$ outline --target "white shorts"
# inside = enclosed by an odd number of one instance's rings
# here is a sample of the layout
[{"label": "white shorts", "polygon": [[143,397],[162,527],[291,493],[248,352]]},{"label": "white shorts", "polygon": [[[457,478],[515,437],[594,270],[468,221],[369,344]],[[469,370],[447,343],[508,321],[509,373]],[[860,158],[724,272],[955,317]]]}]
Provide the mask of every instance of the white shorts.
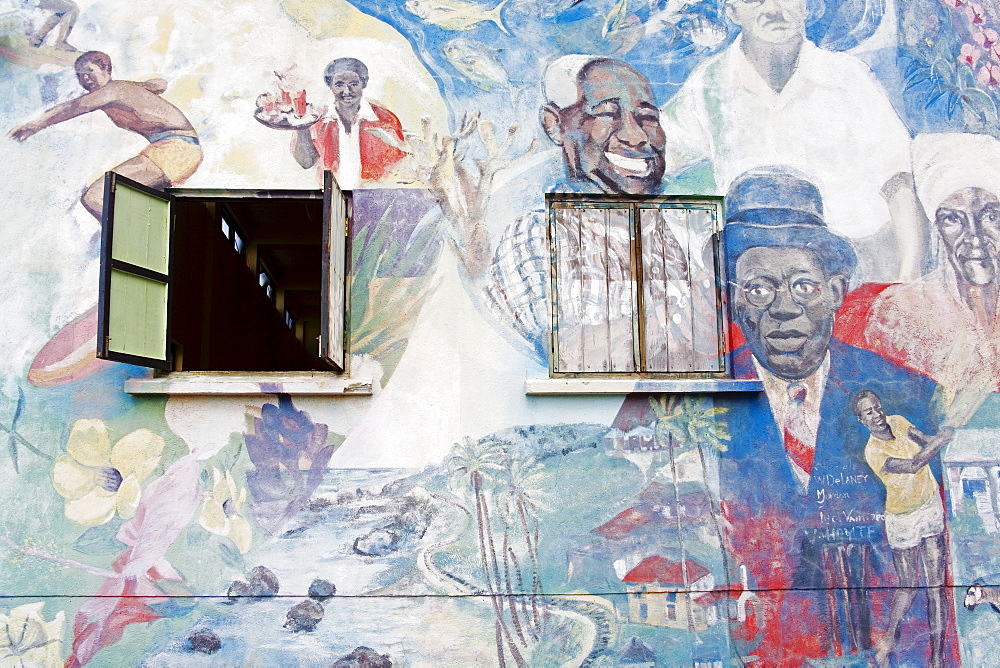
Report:
[{"label": "white shorts", "polygon": [[885,526],[888,542],[892,549],[908,549],[918,546],[922,539],[934,536],[944,532],[944,521],[943,504],[938,494],[934,494],[925,504],[916,510],[901,514],[885,513]]}]

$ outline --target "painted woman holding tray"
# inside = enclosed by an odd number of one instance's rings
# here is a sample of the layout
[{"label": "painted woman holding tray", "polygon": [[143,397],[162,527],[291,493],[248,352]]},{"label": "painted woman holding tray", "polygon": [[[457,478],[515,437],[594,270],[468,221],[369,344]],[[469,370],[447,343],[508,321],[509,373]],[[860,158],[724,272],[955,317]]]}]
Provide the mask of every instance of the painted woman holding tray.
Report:
[{"label": "painted woman holding tray", "polygon": [[315,123],[297,130],[292,143],[292,154],[303,169],[316,166],[334,171],[340,186],[345,189],[358,188],[362,180],[377,180],[383,177],[391,166],[403,158],[405,153],[386,143],[372,130],[380,129],[403,140],[401,122],[391,111],[377,103],[362,96],[369,79],[368,69],[362,61],[354,58],[337,58],[325,68],[324,79],[335,98],[334,113],[329,113]]}]

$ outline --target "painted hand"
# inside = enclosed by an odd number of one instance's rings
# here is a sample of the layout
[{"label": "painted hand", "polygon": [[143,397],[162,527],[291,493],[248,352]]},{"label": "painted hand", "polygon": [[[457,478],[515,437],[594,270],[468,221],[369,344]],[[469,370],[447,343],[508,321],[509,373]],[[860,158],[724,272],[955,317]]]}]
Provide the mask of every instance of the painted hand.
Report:
[{"label": "painted hand", "polygon": [[41,129],[37,124],[32,122],[33,123],[26,123],[11,130],[9,134],[9,137],[19,142],[22,142],[36,133]]}]

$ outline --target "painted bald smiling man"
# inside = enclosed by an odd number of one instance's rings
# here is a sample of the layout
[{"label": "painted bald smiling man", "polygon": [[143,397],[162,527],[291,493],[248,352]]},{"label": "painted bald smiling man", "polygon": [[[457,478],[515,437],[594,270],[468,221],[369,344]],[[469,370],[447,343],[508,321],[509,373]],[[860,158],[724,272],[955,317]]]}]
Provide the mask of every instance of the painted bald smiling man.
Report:
[{"label": "painted bald smiling man", "polygon": [[552,100],[542,108],[541,119],[547,135],[562,148],[569,179],[606,193],[655,194],[660,192],[665,166],[664,154],[665,136],[659,121],[659,113],[649,83],[642,74],[623,62],[605,59],[595,59],[583,66],[576,77],[578,97],[575,103],[561,108]]}]

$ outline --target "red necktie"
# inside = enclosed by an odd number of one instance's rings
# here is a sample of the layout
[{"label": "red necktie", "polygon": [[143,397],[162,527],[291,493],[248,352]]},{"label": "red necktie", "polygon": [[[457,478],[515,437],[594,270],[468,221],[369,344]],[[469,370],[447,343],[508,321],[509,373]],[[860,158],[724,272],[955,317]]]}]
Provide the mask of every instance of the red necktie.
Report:
[{"label": "red necktie", "polygon": [[788,386],[789,402],[786,412],[784,430],[784,443],[786,452],[792,461],[804,471],[810,475],[812,471],[815,451],[815,447],[807,444],[811,439],[811,434],[806,422],[804,404],[806,396],[806,388],[798,383]]}]

